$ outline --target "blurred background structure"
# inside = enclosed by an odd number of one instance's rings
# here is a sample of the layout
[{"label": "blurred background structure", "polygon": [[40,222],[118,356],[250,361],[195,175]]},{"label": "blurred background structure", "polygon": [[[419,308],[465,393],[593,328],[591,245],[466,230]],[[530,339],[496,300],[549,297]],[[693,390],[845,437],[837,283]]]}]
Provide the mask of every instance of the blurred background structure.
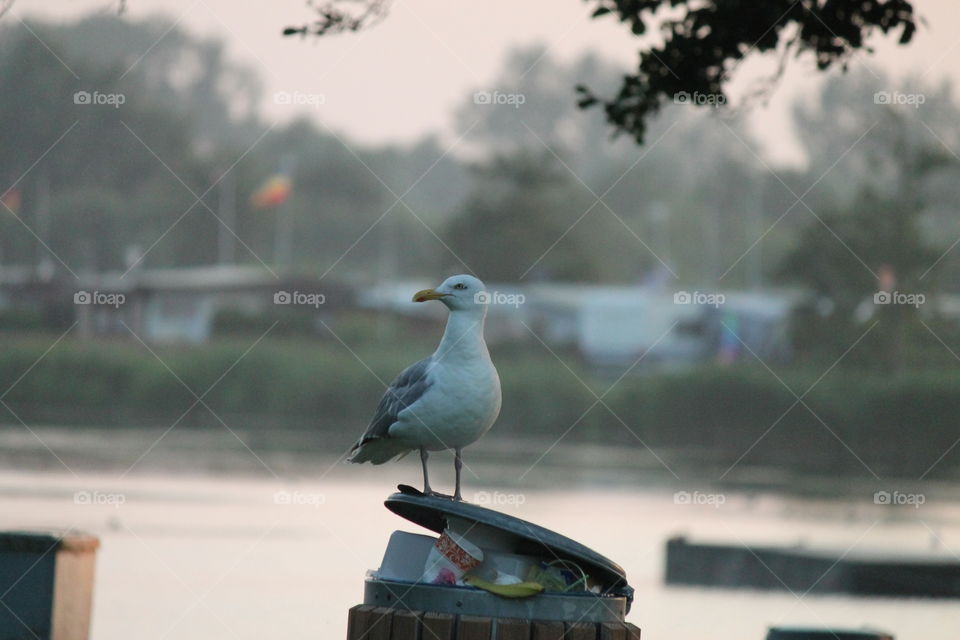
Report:
[{"label": "blurred background structure", "polygon": [[[414,461],[379,469],[344,468],[341,462],[385,385],[403,365],[432,351],[445,319],[439,309],[408,303],[411,293],[462,271],[481,276],[491,292],[487,337],[504,386],[502,417],[476,450],[466,481],[491,503],[589,541],[624,564],[639,587],[634,621],[653,637],[759,637],[768,623],[877,623],[902,638],[949,638],[960,617],[949,603],[787,594],[725,594],[662,586],[662,544],[677,531],[739,543],[808,543],[960,553],[960,366],[960,95],[944,18],[959,16],[949,1],[915,3],[931,24],[914,37],[921,56],[883,45],[809,84],[813,64],[789,72],[773,102],[704,107],[689,95],[648,121],[643,147],[627,136],[613,137],[600,111],[578,109],[574,86],[613,91],[625,70],[623,41],[600,41],[578,2],[533,29],[542,42],[518,36],[511,25],[490,55],[455,42],[465,26],[440,7],[400,3],[394,9],[399,25],[318,42],[280,39],[281,27],[310,11],[300,1],[283,5],[288,14],[199,2],[155,14],[161,3],[83,1],[60,13],[54,2],[15,3],[0,26],[0,526],[78,524],[104,537],[93,638],[132,638],[146,603],[161,600],[157,637],[261,637],[265,630],[244,616],[287,621],[283,637],[340,637],[350,596],[309,613],[326,591],[359,588],[363,568],[377,563],[379,514],[355,516],[375,531],[345,531],[337,518],[370,509],[396,481],[411,481]],[[408,94],[372,62],[410,44]],[[371,545],[331,564],[296,560],[354,537]],[[596,526],[558,514],[568,498],[597,505]],[[455,82],[412,67],[431,55],[460,68]],[[133,581],[153,595],[139,604],[128,590]],[[736,88],[764,73],[749,66]],[[715,496],[701,505],[677,496]],[[278,601],[261,602],[279,584]]]}]

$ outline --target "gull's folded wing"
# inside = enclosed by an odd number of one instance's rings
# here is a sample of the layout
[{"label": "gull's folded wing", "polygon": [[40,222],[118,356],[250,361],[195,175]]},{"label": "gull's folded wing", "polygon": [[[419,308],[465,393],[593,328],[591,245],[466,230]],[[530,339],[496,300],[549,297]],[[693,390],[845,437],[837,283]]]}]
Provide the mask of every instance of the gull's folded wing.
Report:
[{"label": "gull's folded wing", "polygon": [[397,421],[399,413],[420,399],[431,385],[427,375],[432,361],[432,356],[411,365],[401,372],[388,388],[381,400],[367,429],[351,450],[351,461],[362,462],[372,458],[363,455],[363,447],[373,441],[389,438],[389,429]]}]

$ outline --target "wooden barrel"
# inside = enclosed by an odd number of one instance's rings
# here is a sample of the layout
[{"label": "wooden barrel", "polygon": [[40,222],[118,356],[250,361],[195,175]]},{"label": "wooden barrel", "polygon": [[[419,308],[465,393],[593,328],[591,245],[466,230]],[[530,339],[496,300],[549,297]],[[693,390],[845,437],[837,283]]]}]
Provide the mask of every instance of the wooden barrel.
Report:
[{"label": "wooden barrel", "polygon": [[623,622],[608,623],[545,621],[497,618],[402,610],[358,604],[349,610],[347,640],[478,640],[640,640],[640,629],[631,624]]}]

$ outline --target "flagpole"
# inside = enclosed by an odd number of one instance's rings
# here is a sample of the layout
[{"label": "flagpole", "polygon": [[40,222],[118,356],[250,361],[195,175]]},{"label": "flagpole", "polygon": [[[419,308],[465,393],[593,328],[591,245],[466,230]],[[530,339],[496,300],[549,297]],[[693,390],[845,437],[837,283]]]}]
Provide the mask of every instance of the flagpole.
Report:
[{"label": "flagpole", "polygon": [[[290,205],[288,196],[277,206],[276,213],[275,259],[279,267],[291,268],[293,261],[293,210]],[[286,153],[280,160],[280,174],[292,180],[296,164],[295,156]]]},{"label": "flagpole", "polygon": [[293,235],[292,212],[287,204],[283,203],[276,208],[277,221],[276,219],[275,246],[275,259],[278,266],[289,268],[292,264],[292,249]]},{"label": "flagpole", "polygon": [[47,173],[43,172],[38,176],[37,191],[37,200],[35,212],[35,220],[37,237],[41,241],[36,244],[36,271],[38,275],[44,275],[52,271],[54,266],[47,252],[50,241],[49,235],[50,205],[50,181]]},{"label": "flagpole", "polygon": [[218,264],[223,265],[232,264],[234,260],[234,253],[235,245],[234,238],[236,218],[235,193],[235,182],[231,172],[227,172],[222,178],[219,185],[219,216],[220,220],[218,226]]}]

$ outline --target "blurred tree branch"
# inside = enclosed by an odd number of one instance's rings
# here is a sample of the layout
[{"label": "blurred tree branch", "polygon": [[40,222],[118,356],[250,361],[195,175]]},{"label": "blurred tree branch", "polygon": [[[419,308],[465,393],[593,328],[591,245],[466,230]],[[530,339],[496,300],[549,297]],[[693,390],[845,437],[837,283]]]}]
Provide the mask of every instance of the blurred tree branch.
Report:
[{"label": "blurred tree branch", "polygon": [[[637,70],[623,77],[620,89],[613,97],[600,97],[583,85],[576,86],[579,107],[601,106],[615,133],[626,133],[642,144],[648,119],[657,113],[663,105],[677,100],[680,95],[705,96],[709,104],[728,102],[724,89],[732,71],[751,54],[780,50],[780,61],[776,73],[749,92],[748,100],[769,95],[781,77],[788,57],[812,53],[820,71],[838,64],[844,68],[858,51],[872,51],[865,41],[876,29],[885,34],[899,30],[899,43],[909,43],[917,29],[911,0],[584,0],[596,6],[591,17],[614,16],[638,37],[658,28],[664,42],[640,50]],[[392,0],[310,0],[308,4],[320,15],[313,24],[283,29],[284,35],[323,35],[363,29],[385,18]]]},{"label": "blurred tree branch", "polygon": [[[712,96],[712,103],[726,103],[725,86],[731,73],[741,61],[752,54],[781,49],[781,65],[791,51],[795,57],[811,52],[820,71],[839,63],[845,69],[850,58],[860,50],[871,51],[865,40],[876,28],[885,33],[900,29],[900,43],[909,43],[916,29],[912,4],[907,0],[765,0],[761,3],[742,0],[586,0],[598,5],[592,17],[613,14],[638,37],[658,26],[664,43],[641,51],[637,71],[624,77],[620,91],[612,98],[602,99],[583,86],[578,87],[581,107],[602,105],[609,123],[619,132],[627,133],[642,143],[648,117],[681,94]],[[668,6],[670,17],[657,16]],[[777,83],[782,67],[770,82]]]},{"label": "blurred tree branch", "polygon": [[313,0],[308,0],[308,5],[318,14],[318,18],[311,24],[298,27],[287,26],[283,31],[283,35],[312,35],[321,36],[332,33],[355,32],[372,26],[384,18],[388,11],[391,0],[327,0],[320,2]]}]

